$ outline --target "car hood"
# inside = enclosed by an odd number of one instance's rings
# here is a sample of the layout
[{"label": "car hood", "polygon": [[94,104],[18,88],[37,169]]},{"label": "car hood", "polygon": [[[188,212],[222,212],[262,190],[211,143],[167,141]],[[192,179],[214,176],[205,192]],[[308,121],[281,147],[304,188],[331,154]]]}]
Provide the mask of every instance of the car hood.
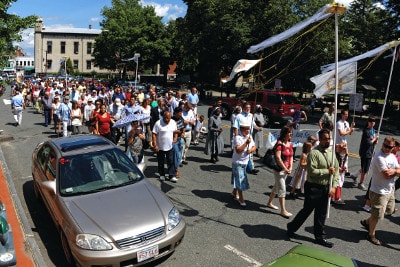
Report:
[{"label": "car hood", "polygon": [[64,199],[65,206],[82,233],[88,233],[100,235],[109,241],[117,240],[137,235],[162,226],[166,225],[169,212],[173,206],[167,197],[157,188],[145,179],[138,183],[118,188],[91,194],[71,197]]}]

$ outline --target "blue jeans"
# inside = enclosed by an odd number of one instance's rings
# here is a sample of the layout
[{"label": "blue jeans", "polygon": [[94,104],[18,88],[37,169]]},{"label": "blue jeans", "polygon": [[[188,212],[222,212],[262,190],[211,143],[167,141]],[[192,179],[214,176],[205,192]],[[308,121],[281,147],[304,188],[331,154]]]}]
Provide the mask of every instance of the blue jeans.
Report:
[{"label": "blue jeans", "polygon": [[45,126],[49,126],[47,125],[51,124],[51,114],[52,110],[50,109],[44,109],[45,123],[44,122]]}]

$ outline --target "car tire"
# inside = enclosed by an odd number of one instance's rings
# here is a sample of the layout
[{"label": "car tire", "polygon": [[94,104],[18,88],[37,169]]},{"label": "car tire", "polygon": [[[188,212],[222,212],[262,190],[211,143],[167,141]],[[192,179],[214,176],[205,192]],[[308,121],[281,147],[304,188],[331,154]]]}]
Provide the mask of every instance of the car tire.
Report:
[{"label": "car tire", "polygon": [[61,229],[60,232],[60,238],[62,247],[67,263],[71,266],[76,266],[76,264],[74,259],[70,248],[69,245],[68,241],[65,235]]}]

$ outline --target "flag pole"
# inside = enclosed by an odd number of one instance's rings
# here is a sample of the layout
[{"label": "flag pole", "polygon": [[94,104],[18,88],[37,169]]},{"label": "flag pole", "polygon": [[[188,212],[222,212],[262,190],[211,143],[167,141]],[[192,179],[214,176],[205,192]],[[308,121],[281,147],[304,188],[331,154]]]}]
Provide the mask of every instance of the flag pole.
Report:
[{"label": "flag pole", "polygon": [[[329,8],[328,12],[333,13],[334,13],[335,17],[335,104],[334,119],[333,124],[334,122],[333,137],[333,145],[331,159],[331,167],[333,166],[335,155],[336,132],[337,109],[338,97],[339,76],[338,73],[338,57],[339,53],[338,44],[338,14],[342,14],[346,11],[346,7],[343,5],[336,3],[334,3],[331,8]],[[330,218],[330,211],[331,199],[329,196],[328,201],[327,210],[327,214],[326,218]],[[329,191],[330,193],[332,187],[333,181],[333,174],[330,175],[329,184]]]},{"label": "flag pole", "polygon": [[390,71],[389,78],[386,90],[385,97],[385,98],[382,111],[378,128],[377,136],[379,137],[379,135],[381,127],[384,114],[387,100],[389,90],[391,82],[394,65],[394,64],[396,60],[396,53],[398,44],[394,47],[393,51],[392,62]]}]

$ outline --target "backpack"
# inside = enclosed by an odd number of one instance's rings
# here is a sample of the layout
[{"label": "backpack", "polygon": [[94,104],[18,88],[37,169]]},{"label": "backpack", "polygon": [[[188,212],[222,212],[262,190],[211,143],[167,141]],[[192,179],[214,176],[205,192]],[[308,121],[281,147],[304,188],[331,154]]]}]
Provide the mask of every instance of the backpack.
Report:
[{"label": "backpack", "polygon": [[[278,142],[277,142],[274,147],[267,150],[265,156],[263,157],[263,161],[266,166],[271,169],[278,172],[282,171],[282,169],[278,164],[275,157],[276,147],[279,145],[283,146],[283,144],[278,144]],[[285,157],[281,156],[282,160],[284,160],[284,158]]]}]

